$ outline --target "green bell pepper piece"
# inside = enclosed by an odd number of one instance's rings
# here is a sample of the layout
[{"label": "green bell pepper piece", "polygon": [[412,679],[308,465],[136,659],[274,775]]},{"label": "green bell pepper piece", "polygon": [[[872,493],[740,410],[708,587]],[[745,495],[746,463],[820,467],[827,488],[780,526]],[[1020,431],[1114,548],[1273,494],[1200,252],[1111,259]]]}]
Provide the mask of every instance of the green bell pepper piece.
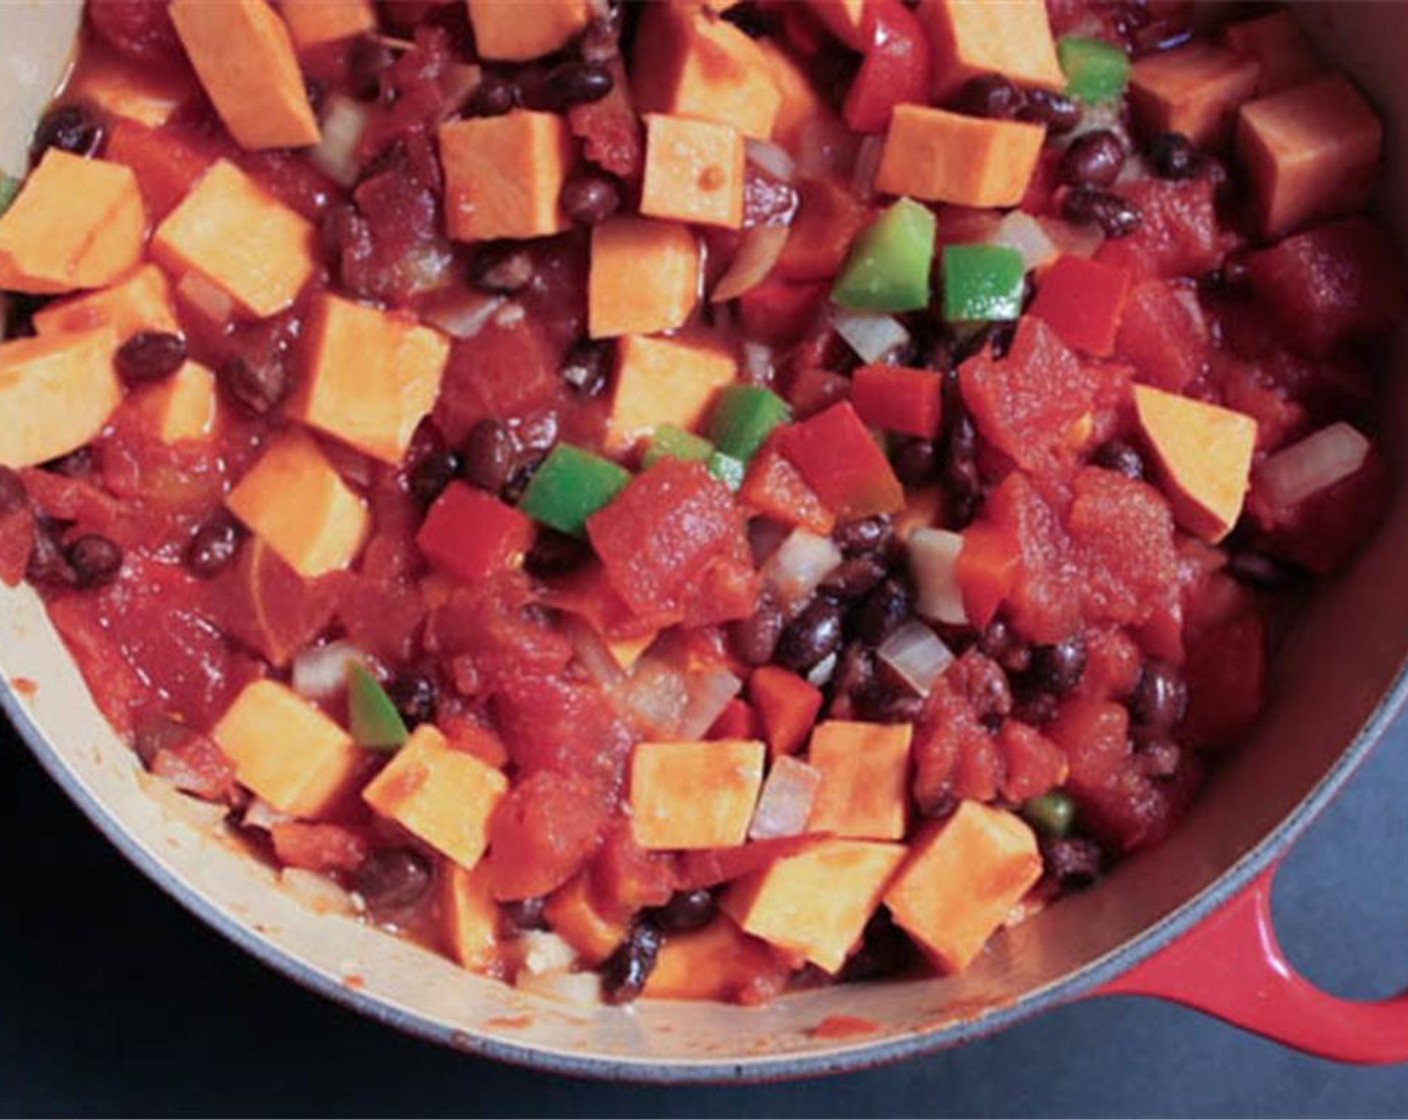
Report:
[{"label": "green bell pepper piece", "polygon": [[409,735],[408,729],[388,694],[365,666],[356,660],[348,662],[347,672],[349,730],[355,745],[367,749],[393,751],[403,745]]},{"label": "green bell pepper piece", "polygon": [[1059,62],[1067,80],[1069,94],[1083,102],[1094,104],[1118,102],[1124,95],[1128,82],[1131,61],[1120,47],[1098,39],[1068,36],[1058,40],[1057,49]]},{"label": "green bell pepper piece", "polygon": [[1062,791],[1054,790],[1028,800],[1021,807],[1021,814],[1033,827],[1046,834],[1057,837],[1065,836],[1074,822],[1076,807],[1072,798]]},{"label": "green bell pepper piece", "polygon": [[642,465],[647,469],[663,458],[671,458],[689,461],[707,462],[715,452],[714,446],[707,439],[670,424],[657,427],[642,460]]},{"label": "green bell pepper piece", "polygon": [[1009,247],[983,244],[945,246],[942,256],[942,318],[949,323],[962,323],[1016,320],[1021,314],[1025,277],[1025,265],[1021,254]]},{"label": "green bell pepper piece", "polygon": [[791,419],[789,406],[776,394],[764,387],[751,385],[730,385],[722,391],[714,408],[709,427],[709,436],[719,451],[746,465],[773,430]]},{"label": "green bell pepper piece", "polygon": [[856,238],[831,293],[832,302],[853,311],[898,312],[922,309],[928,305],[936,226],[934,213],[914,200],[900,198]]},{"label": "green bell pepper piece", "polygon": [[723,483],[731,490],[736,492],[741,488],[746,472],[745,464],[737,458],[719,451],[715,451],[710,455],[707,465],[709,472],[714,478]]},{"label": "green bell pepper piece", "polygon": [[613,500],[630,479],[629,472],[609,460],[570,445],[559,443],[552,450],[531,479],[519,504],[519,509],[531,518],[562,532],[578,536],[584,535],[586,519]]},{"label": "green bell pepper piece", "polygon": [[0,173],[0,215],[4,214],[19,194],[22,184],[20,179]]}]

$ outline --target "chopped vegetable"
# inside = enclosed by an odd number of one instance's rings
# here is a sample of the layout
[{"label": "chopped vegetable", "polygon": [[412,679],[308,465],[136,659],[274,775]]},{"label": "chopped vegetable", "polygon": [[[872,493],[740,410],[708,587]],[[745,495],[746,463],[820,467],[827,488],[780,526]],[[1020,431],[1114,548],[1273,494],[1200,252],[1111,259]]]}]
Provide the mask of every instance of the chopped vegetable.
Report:
[{"label": "chopped vegetable", "polygon": [[964,537],[956,532],[942,529],[921,528],[913,531],[908,538],[910,567],[917,589],[916,609],[921,616],[950,625],[962,625],[968,622],[957,574],[958,561],[964,546]]},{"label": "chopped vegetable", "polygon": [[1123,96],[1130,76],[1130,60],[1122,48],[1101,40],[1074,36],[1065,36],[1058,41],[1056,47],[1061,69],[1066,78],[1068,92],[1079,100],[1091,104],[1117,103]]},{"label": "chopped vegetable", "polygon": [[118,344],[111,327],[79,332],[51,334],[36,338],[0,342],[0,407],[8,417],[26,417],[28,422],[7,424],[0,432],[0,463],[10,467],[24,467],[48,461],[85,445],[99,434],[122,399],[122,386],[113,369],[112,356]]},{"label": "chopped vegetable", "polygon": [[1061,256],[1040,278],[1029,313],[1050,325],[1066,345],[1095,356],[1106,357],[1113,353],[1129,289],[1129,274],[1124,269],[1077,257]]},{"label": "chopped vegetable", "polygon": [[443,123],[438,130],[439,155],[444,169],[446,222],[450,238],[469,242],[499,238],[527,238],[555,234],[567,227],[558,200],[572,161],[572,138],[564,117],[553,113],[516,110],[500,116],[459,119]]},{"label": "chopped vegetable", "polygon": [[903,838],[908,821],[907,790],[913,726],[907,723],[884,725],[831,719],[816,724],[808,749],[808,763],[822,774],[808,826],[813,831],[860,839],[890,840]]},{"label": "chopped vegetable", "polygon": [[885,640],[877,650],[877,657],[883,662],[920,697],[927,697],[938,679],[953,661],[953,654],[929,627],[920,622],[911,620],[905,623]]},{"label": "chopped vegetable", "polygon": [[876,190],[928,201],[979,207],[1019,205],[1026,193],[1036,171],[1046,132],[1041,126],[1014,120],[983,119],[921,105],[904,104],[894,110],[875,180]]},{"label": "chopped vegetable", "polygon": [[861,65],[849,88],[841,113],[846,125],[855,131],[877,133],[886,130],[893,108],[899,104],[926,101],[929,91],[933,55],[929,39],[921,22],[900,0],[868,0],[864,7],[861,41],[864,45]]},{"label": "chopped vegetable", "polygon": [[365,749],[382,750],[395,750],[401,747],[410,734],[400,714],[382,686],[362,663],[354,660],[346,665],[349,728],[354,744]]},{"label": "chopped vegetable", "polygon": [[784,756],[776,759],[764,783],[748,833],[748,840],[761,840],[801,835],[806,829],[823,775],[818,769],[795,758]]},{"label": "chopped vegetable", "polygon": [[920,7],[926,18],[935,50],[934,93],[943,100],[959,90],[965,82],[980,75],[1000,74],[1020,86],[1054,90],[1062,88],[1063,80],[1044,0],[1002,0],[1001,4],[980,0],[931,0]]},{"label": "chopped vegetable", "polygon": [[646,161],[640,208],[642,215],[735,229],[742,225],[746,152],[743,134],[727,124],[654,113],[646,115]]},{"label": "chopped vegetable", "polygon": [[1256,470],[1256,485],[1272,505],[1282,508],[1292,507],[1360,470],[1372,449],[1369,441],[1353,427],[1342,421],[1323,428],[1270,456]]},{"label": "chopped vegetable", "polygon": [[534,474],[519,504],[519,509],[531,518],[565,533],[580,536],[585,532],[586,519],[612,501],[631,479],[628,471],[606,459],[568,444],[558,443]]},{"label": "chopped vegetable", "polygon": [[929,274],[933,255],[936,223],[933,213],[918,203],[903,197],[889,208],[857,238],[832,290],[832,300],[841,306],[855,311],[896,312],[915,310],[926,306],[929,298]]},{"label": "chopped vegetable", "polygon": [[795,465],[823,503],[841,517],[864,517],[872,514],[894,512],[904,504],[903,489],[888,461],[849,402],[843,402],[784,430],[780,435],[780,449],[785,457]]},{"label": "chopped vegetable", "polygon": [[1140,59],[1131,72],[1129,102],[1136,121],[1150,133],[1178,132],[1197,145],[1219,146],[1228,138],[1239,107],[1254,95],[1260,73],[1257,62],[1231,51],[1203,43],[1193,43],[1174,50],[1153,54]]},{"label": "chopped vegetable", "polygon": [[1076,804],[1069,794],[1059,791],[1051,791],[1026,801],[1022,804],[1021,813],[1026,820],[1040,831],[1051,836],[1060,837],[1068,834],[1076,815]]},{"label": "chopped vegetable", "polygon": [[940,375],[933,371],[895,366],[875,364],[861,367],[852,376],[852,402],[862,420],[872,426],[923,439],[933,439],[939,432],[943,383]]},{"label": "chopped vegetable", "polygon": [[606,451],[623,453],[664,423],[688,430],[698,428],[720,390],[737,379],[737,366],[732,356],[721,348],[677,338],[628,335],[617,343],[616,374],[605,441]]},{"label": "chopped vegetable", "polygon": [[793,530],[770,557],[763,569],[763,579],[784,606],[800,604],[809,598],[825,577],[842,562],[843,554],[832,540],[800,527]]},{"label": "chopped vegetable", "polygon": [[944,320],[953,323],[974,323],[1017,320],[1021,313],[1025,279],[1025,267],[1022,257],[1016,250],[996,245],[950,245],[944,247],[942,255],[942,304]]},{"label": "chopped vegetable", "polygon": [[[643,742],[634,747],[629,790],[634,839],[646,850],[678,850],[720,848],[744,843],[761,787],[766,749],[762,742],[720,740],[685,742]],[[707,800],[698,796],[700,790],[710,791]]]},{"label": "chopped vegetable", "polygon": [[878,362],[906,345],[910,339],[909,333],[898,319],[888,315],[838,311],[833,317],[833,324],[837,332],[863,361],[870,363]]},{"label": "chopped vegetable", "polygon": [[417,547],[435,567],[468,585],[515,567],[531,545],[534,528],[526,515],[486,493],[457,480],[449,485],[430,508],[415,538]]},{"label": "chopped vegetable", "polygon": [[642,459],[642,466],[648,469],[662,458],[666,457],[690,461],[708,462],[716,449],[710,441],[671,424],[665,424],[657,428]]},{"label": "chopped vegetable", "polygon": [[22,180],[5,174],[0,173],[0,216],[8,209],[20,192],[22,185]]},{"label": "chopped vegetable", "polygon": [[754,385],[731,385],[721,391],[715,404],[708,430],[710,438],[719,451],[744,464],[748,463],[770,434],[790,419],[790,410],[786,402],[770,389]]}]

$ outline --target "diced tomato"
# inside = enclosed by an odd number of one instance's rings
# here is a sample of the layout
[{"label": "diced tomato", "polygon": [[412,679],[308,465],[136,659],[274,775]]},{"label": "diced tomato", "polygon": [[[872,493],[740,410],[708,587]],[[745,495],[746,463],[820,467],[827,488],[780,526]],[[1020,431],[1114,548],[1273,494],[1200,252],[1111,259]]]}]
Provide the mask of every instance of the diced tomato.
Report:
[{"label": "diced tomato", "polygon": [[511,566],[515,558],[524,555],[533,540],[533,524],[525,515],[484,492],[461,482],[452,482],[433,503],[415,539],[418,547],[430,562],[443,571],[466,583],[473,583]]},{"label": "diced tomato", "polygon": [[1009,801],[1020,803],[1047,792],[1062,782],[1067,771],[1067,762],[1061,750],[1049,739],[1034,728],[1015,719],[1007,719],[1000,727],[997,738],[1004,764],[1004,778],[1001,793]]},{"label": "diced tomato", "polygon": [[755,739],[759,737],[758,717],[752,706],[747,702],[736,697],[728,702],[723,711],[708,730],[706,737],[714,740],[737,739]]},{"label": "diced tomato", "polygon": [[979,720],[968,700],[941,677],[936,683],[926,703],[922,719],[916,727],[913,748],[914,767],[913,796],[921,812],[934,812],[952,804],[955,799],[966,797],[988,800],[995,796],[1001,781],[1002,760],[991,735]]},{"label": "diced tomato", "polygon": [[786,281],[828,281],[838,273],[855,237],[869,221],[870,209],[858,199],[849,185],[831,178],[803,178],[798,186],[799,207],[785,246],[775,268],[775,276]]},{"label": "diced tomato", "polygon": [[514,785],[493,814],[488,829],[489,849],[486,862],[494,896],[503,902],[544,896],[566,882],[584,866],[598,848],[609,812],[600,788],[582,777],[550,771],[539,771]]},{"label": "diced tomato", "polygon": [[123,119],[116,123],[108,137],[104,151],[104,158],[130,167],[136,177],[149,218],[154,222],[160,221],[181,201],[213,161],[213,156],[188,144],[171,129],[152,129],[134,121]]},{"label": "diced tomato", "polygon": [[897,511],[904,503],[903,489],[886,458],[850,402],[842,402],[784,430],[778,436],[778,449],[799,471],[824,504],[843,519]]},{"label": "diced tomato", "polygon": [[431,615],[425,641],[427,648],[447,657],[467,657],[490,692],[521,675],[554,677],[562,674],[572,657],[572,646],[560,629],[547,625],[533,608],[538,601],[523,577],[516,575],[491,580],[481,586],[459,589]]},{"label": "diced tomato", "polygon": [[148,698],[145,684],[136,671],[124,658],[117,643],[95,616],[88,603],[77,597],[71,596],[50,601],[47,606],[50,619],[85,679],[103,682],[93,693],[94,700],[104,717],[120,735],[130,733],[134,714]]},{"label": "diced tomato", "polygon": [[942,378],[932,371],[871,363],[856,370],[852,378],[852,402],[858,415],[868,425],[924,439],[932,439],[938,434],[943,386]]},{"label": "diced tomato", "polygon": [[0,582],[13,588],[24,579],[34,542],[35,518],[27,503],[18,508],[0,516]]},{"label": "diced tomato", "polygon": [[262,542],[254,538],[243,545],[234,563],[212,582],[210,600],[223,628],[277,666],[286,666],[298,651],[321,635],[331,621],[348,580],[342,572],[312,579],[305,579]]},{"label": "diced tomato", "polygon": [[1194,315],[1172,285],[1160,280],[1150,280],[1137,285],[1130,294],[1115,345],[1116,353],[1135,367],[1135,380],[1179,393],[1208,367],[1210,345],[1206,325],[1201,315]]},{"label": "diced tomato", "polygon": [[1129,287],[1129,275],[1124,269],[1077,257],[1062,255],[1041,276],[1030,314],[1046,322],[1067,346],[1097,356],[1108,356],[1113,353]]},{"label": "diced tomato", "polygon": [[627,181],[636,181],[642,173],[644,149],[640,120],[634,109],[624,65],[618,56],[606,64],[611,71],[614,81],[611,91],[604,97],[594,101],[570,106],[567,115],[573,135],[582,140],[586,158],[611,174]]},{"label": "diced tomato", "polygon": [[552,404],[559,390],[559,355],[543,333],[529,320],[505,327],[491,319],[474,338],[453,343],[433,417],[449,445],[460,446],[475,423],[486,417],[515,417]]},{"label": "diced tomato", "polygon": [[773,442],[769,442],[752,460],[738,498],[747,508],[782,524],[801,526],[821,536],[829,535],[835,524],[835,517],[810,488],[794,466],[778,452]]},{"label": "diced tomato", "polygon": [[1020,472],[1013,472],[989,495],[984,511],[985,520],[1009,534],[1016,541],[1021,564],[1007,601],[1007,614],[1015,629],[1030,640],[1041,643],[1058,642],[1079,630],[1080,574],[1070,558],[1070,545],[1057,512],[1037,490],[1030,478]]},{"label": "diced tomato", "polygon": [[776,666],[762,666],[755,670],[748,680],[748,694],[754,706],[772,757],[796,753],[805,743],[823,703],[823,693],[797,674]]},{"label": "diced tomato", "polygon": [[1181,739],[1199,748],[1219,748],[1231,746],[1250,730],[1261,710],[1265,696],[1265,633],[1260,617],[1252,613],[1245,613],[1214,625],[1201,627],[1189,636],[1188,656],[1184,671],[1189,696],[1188,711],[1181,728]]},{"label": "diced tomato", "polygon": [[629,819],[619,817],[607,830],[601,847],[591,865],[593,895],[606,912],[626,918],[643,908],[660,906],[668,902],[675,889],[675,868],[672,860],[664,854],[646,851],[635,840]]},{"label": "diced tomato", "polygon": [[546,770],[591,778],[599,788],[616,788],[620,783],[633,737],[600,691],[587,683],[558,677],[540,676],[522,672],[501,674],[491,707],[510,756],[522,774]]},{"label": "diced tomato", "polygon": [[1177,576],[1172,517],[1167,504],[1157,490],[1147,484],[1101,468],[1086,467],[1077,474],[1067,526],[1079,567],[1083,608],[1087,620],[1137,624],[1148,618],[1158,603],[1165,600]]},{"label": "diced tomato", "polygon": [[1011,591],[1022,561],[1016,542],[1010,534],[985,522],[980,521],[971,525],[962,532],[963,542],[955,567],[955,577],[962,595],[965,614],[970,624],[980,630],[990,623]]},{"label": "diced tomato", "polygon": [[186,67],[185,54],[170,17],[166,0],[91,0],[86,9],[90,24],[102,40],[126,57],[143,64],[165,68],[182,68]]},{"label": "diced tomato", "polygon": [[797,836],[755,841],[734,847],[694,850],[681,853],[678,859],[677,872],[678,889],[687,891],[712,887],[764,868],[777,860],[800,853],[819,837],[815,834],[803,834]]},{"label": "diced tomato", "polygon": [[1361,469],[1313,495],[1290,509],[1272,506],[1254,479],[1246,510],[1259,529],[1258,538],[1263,548],[1269,553],[1324,575],[1340,567],[1369,539],[1383,522],[1391,494],[1391,483],[1381,455],[1372,447]]},{"label": "diced tomato", "polygon": [[1213,269],[1230,246],[1229,237],[1221,232],[1215,209],[1213,184],[1206,178],[1172,181],[1151,178],[1137,180],[1118,189],[1140,212],[1141,223],[1131,236],[1104,241],[1094,259],[1106,264],[1127,269],[1131,277],[1196,277]]},{"label": "diced tomato", "polygon": [[888,126],[894,105],[905,103],[925,103],[928,99],[933,52],[924,25],[898,0],[866,0],[861,33],[867,46],[859,69],[846,96],[842,111],[846,126],[857,132],[883,132]]},{"label": "diced tomato", "polygon": [[740,321],[743,328],[749,335],[769,344],[777,345],[795,340],[806,332],[816,320],[827,291],[826,283],[794,283],[777,280],[766,280],[741,295],[738,300]]},{"label": "diced tomato", "polygon": [[367,858],[369,847],[366,837],[361,833],[337,824],[294,821],[286,821],[273,824],[271,834],[275,855],[283,865],[323,873],[333,871],[354,872]]},{"label": "diced tomato", "polygon": [[1238,360],[1224,353],[1215,353],[1212,367],[1213,379],[1220,390],[1222,402],[1226,407],[1252,417],[1257,423],[1256,449],[1267,453],[1283,445],[1305,429],[1308,410],[1290,398],[1288,392],[1276,384],[1267,370],[1260,366]]},{"label": "diced tomato", "polygon": [[1137,684],[1144,659],[1139,644],[1120,627],[1105,625],[1088,627],[1083,635],[1087,660],[1076,692],[1083,697],[1099,700],[1122,700],[1129,696]]}]

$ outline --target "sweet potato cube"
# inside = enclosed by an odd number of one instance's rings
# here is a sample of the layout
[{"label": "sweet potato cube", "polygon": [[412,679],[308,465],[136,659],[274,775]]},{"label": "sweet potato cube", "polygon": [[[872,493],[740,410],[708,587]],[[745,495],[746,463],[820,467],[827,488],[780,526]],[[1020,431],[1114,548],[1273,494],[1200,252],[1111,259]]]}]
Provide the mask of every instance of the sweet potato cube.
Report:
[{"label": "sweet potato cube", "polygon": [[1132,110],[1144,129],[1153,133],[1174,131],[1184,134],[1198,146],[1217,145],[1226,140],[1239,107],[1254,95],[1261,69],[1255,59],[1205,43],[1195,43],[1172,50],[1148,55],[1136,62],[1130,73],[1129,95]]},{"label": "sweet potato cube", "polygon": [[296,429],[276,438],[226,497],[226,506],[298,574],[310,578],[347,567],[354,559],[367,535],[370,519],[365,501],[347,487],[310,435]]},{"label": "sweet potato cube", "polygon": [[780,98],[772,134],[772,141],[794,152],[799,150],[802,137],[810,123],[834,114],[817,90],[806,70],[786,50],[770,39],[757,40],[757,46],[762,53]]},{"label": "sweet potato cube", "polygon": [[229,296],[244,314],[267,318],[289,307],[316,270],[315,229],[303,217],[274,199],[231,162],[218,160],[157,229],[152,241],[152,256],[174,276],[192,272]]},{"label": "sweet potato cube", "polygon": [[745,158],[744,135],[728,125],[661,114],[647,114],[646,158],[640,211],[647,216],[737,229],[742,225]]},{"label": "sweet potato cube", "polygon": [[121,400],[123,391],[112,364],[118,340],[110,327],[87,331],[64,333],[0,343],[0,413],[6,420],[0,427],[0,465],[16,468],[42,463],[85,445],[98,435]]},{"label": "sweet potato cube", "polygon": [[159,267],[146,263],[108,288],[47,305],[34,314],[33,325],[39,335],[87,330],[102,326],[111,326],[119,342],[143,331],[179,332],[181,328],[175,314],[169,283]]},{"label": "sweet potato cube", "polygon": [[745,931],[787,952],[811,961],[831,974],[837,971],[854,948],[907,850],[901,844],[845,839],[822,840],[794,855],[779,859],[766,868],[738,880],[723,897],[722,907]]},{"label": "sweet potato cube", "polygon": [[308,146],[319,142],[320,133],[288,30],[265,0],[173,0],[169,7],[172,22],[200,81],[233,139],[242,147],[249,150]]},{"label": "sweet potato cube", "polygon": [[736,362],[725,352],[705,345],[673,339],[632,336],[623,337],[617,348],[615,385],[605,440],[607,450],[613,453],[622,452],[663,424],[672,424],[688,432],[702,421],[718,390],[736,380]]},{"label": "sweet potato cube", "polygon": [[693,742],[641,743],[636,746],[631,761],[629,796],[635,840],[647,850],[684,850],[735,846],[744,842],[762,781],[766,746],[754,740],[713,740]]},{"label": "sweet potato cube", "polygon": [[760,984],[769,986],[756,994],[760,1000],[773,994],[772,984],[780,988],[789,970],[763,941],[743,933],[728,915],[720,915],[702,929],[669,936],[662,947],[642,994],[651,999],[706,1000],[721,1002],[747,1002],[747,996]]},{"label": "sweet potato cube", "polygon": [[588,0],[467,0],[478,53],[481,58],[496,61],[527,61],[559,50],[573,37],[585,28],[589,20]]},{"label": "sweet potato cube", "polygon": [[497,962],[499,906],[492,894],[487,867],[482,864],[469,870],[452,862],[445,871],[441,880],[439,906],[445,943],[452,957],[464,968],[477,972],[489,972]]},{"label": "sweet potato cube", "polygon": [[1156,458],[1164,488],[1177,521],[1188,531],[1214,544],[1222,539],[1237,522],[1246,492],[1257,432],[1256,421],[1248,415],[1143,385],[1135,385],[1133,391],[1138,422]]},{"label": "sweet potato cube", "polygon": [[345,39],[375,30],[377,26],[376,15],[370,0],[279,0],[279,9],[295,48],[301,50]]},{"label": "sweet potato cube", "polygon": [[1042,862],[1034,832],[1015,814],[966,800],[949,819],[914,842],[908,859],[883,898],[896,921],[943,970],[955,973],[972,962],[1012,908],[1042,875]]},{"label": "sweet potato cube", "polygon": [[550,928],[571,946],[585,965],[592,968],[606,959],[625,939],[628,929],[625,921],[604,914],[592,896],[590,877],[583,872],[549,896],[544,912]]},{"label": "sweet potato cube", "polygon": [[439,144],[446,185],[445,207],[449,237],[463,241],[548,236],[568,227],[558,205],[559,194],[572,162],[572,141],[567,123],[560,115],[518,109],[502,116],[450,121],[439,128]]},{"label": "sweet potato cube", "polygon": [[140,404],[158,439],[167,444],[204,439],[213,433],[218,412],[217,394],[215,378],[210,369],[189,359],[172,375],[143,393]]},{"label": "sweet potato cube", "polygon": [[920,11],[928,26],[934,50],[934,91],[937,99],[944,100],[971,78],[981,74],[1000,73],[1020,85],[1059,90],[1067,83],[1058,60],[1044,0],[931,0],[923,0]]},{"label": "sweet potato cube", "polygon": [[508,781],[501,771],[489,766],[471,754],[453,749],[438,729],[428,723],[419,725],[389,763],[363,791],[363,799],[379,813],[398,822],[401,826],[464,868],[474,868],[486,849],[489,820],[508,789]]},{"label": "sweet potato cube", "polygon": [[689,317],[698,301],[701,279],[701,261],[698,241],[686,225],[621,215],[593,227],[589,287],[589,330],[594,339],[630,334],[649,334],[679,328]]},{"label": "sweet potato cube", "polygon": [[295,417],[381,461],[397,465],[403,458],[418,423],[430,410],[436,399],[449,351],[449,341],[437,331],[419,324],[414,316],[378,310],[327,294],[320,297],[309,328],[309,355],[304,380],[290,410]]},{"label": "sweet potato cube", "polygon": [[737,27],[697,7],[681,5],[647,4],[636,39],[632,65],[632,91],[638,111],[662,113],[728,124],[746,136],[765,141],[771,137],[781,98],[765,56],[755,41]]},{"label": "sweet potato cube", "polygon": [[888,194],[976,207],[1014,206],[1021,201],[1037,164],[1046,132],[1041,126],[1019,122],[981,119],[917,105],[896,105],[885,139],[875,182],[877,189]]},{"label": "sweet potato cube", "polygon": [[853,50],[864,52],[867,46],[864,40],[864,22],[865,0],[806,0],[807,4],[825,27],[842,43]]},{"label": "sweet potato cube", "polygon": [[279,682],[265,679],[247,685],[227,710],[211,733],[218,746],[234,765],[238,780],[279,811],[297,817],[317,817],[339,800],[359,775],[363,759],[348,734],[315,706]]},{"label": "sweet potato cube", "polygon": [[75,100],[91,104],[110,116],[131,120],[153,129],[166,125],[176,110],[195,93],[194,83],[184,76],[138,64],[117,56],[97,54],[87,58],[75,74],[73,84],[65,92]]},{"label": "sweet potato cube", "polygon": [[45,294],[100,287],[113,282],[139,264],[146,227],[146,216],[135,176],[127,166],[99,159],[84,159],[51,146],[25,182],[18,196],[0,218],[0,290]]},{"label": "sweet potato cube", "polygon": [[834,720],[819,723],[813,731],[808,752],[808,763],[822,773],[822,779],[807,827],[810,831],[860,839],[897,840],[905,836],[909,760],[913,726],[907,723],[890,725]]},{"label": "sweet potato cube", "polygon": [[1383,131],[1377,115],[1349,81],[1336,74],[1244,104],[1238,118],[1236,149],[1251,181],[1260,227],[1267,238],[1276,238],[1314,220],[1354,212],[1366,202],[1375,180],[1382,148]]},{"label": "sweet potato cube", "polygon": [[1258,95],[1270,94],[1309,81],[1322,72],[1323,68],[1301,27],[1288,10],[1281,10],[1271,14],[1228,24],[1222,30],[1223,40],[1228,47],[1241,55],[1254,59],[1260,65],[1260,75],[1256,91]]}]

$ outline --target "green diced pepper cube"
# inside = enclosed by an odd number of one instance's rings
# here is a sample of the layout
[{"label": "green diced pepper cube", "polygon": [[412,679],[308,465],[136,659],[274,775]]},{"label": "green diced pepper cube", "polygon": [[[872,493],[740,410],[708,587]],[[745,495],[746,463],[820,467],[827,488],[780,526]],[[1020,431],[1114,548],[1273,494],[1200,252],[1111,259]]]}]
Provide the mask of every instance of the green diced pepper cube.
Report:
[{"label": "green diced pepper cube", "polygon": [[1021,314],[1025,277],[1025,265],[1021,254],[1009,247],[981,244],[945,246],[942,257],[942,318],[949,323],[963,323],[1016,320]]},{"label": "green diced pepper cube", "polygon": [[715,450],[710,456],[707,464],[709,472],[714,478],[728,486],[730,490],[736,491],[741,488],[746,472],[745,464],[738,458]]},{"label": "green diced pepper cube", "polygon": [[690,461],[707,462],[716,450],[708,440],[669,423],[656,428],[642,461],[644,467],[649,468],[664,457]]},{"label": "green diced pepper cube", "polygon": [[628,471],[606,459],[570,445],[560,443],[555,446],[530,480],[519,506],[520,510],[535,520],[565,533],[582,537],[588,518],[611,501],[631,479]]},{"label": "green diced pepper cube", "polygon": [[0,216],[8,209],[18,195],[22,185],[20,179],[0,173]]},{"label": "green diced pepper cube", "polygon": [[1051,836],[1060,837],[1066,835],[1074,822],[1076,807],[1072,797],[1061,791],[1055,790],[1026,801],[1021,807],[1021,815],[1038,830]]},{"label": "green diced pepper cube", "polygon": [[751,385],[731,385],[722,391],[714,408],[709,428],[709,436],[720,452],[746,465],[773,430],[791,419],[789,406],[776,394],[764,387]]},{"label": "green diced pepper cube", "polygon": [[366,749],[381,750],[394,750],[403,745],[410,733],[388,694],[365,666],[355,660],[348,663],[347,670],[349,730],[355,745]]},{"label": "green diced pepper cube", "polygon": [[1118,102],[1124,95],[1128,82],[1130,62],[1124,50],[1113,44],[1097,39],[1068,36],[1059,40],[1057,47],[1059,61],[1068,83],[1068,91],[1071,96],[1090,104]]},{"label": "green diced pepper cube", "polygon": [[907,198],[900,198],[856,238],[831,293],[832,300],[838,305],[854,311],[895,312],[918,310],[927,306],[936,229],[935,215],[923,205]]}]

